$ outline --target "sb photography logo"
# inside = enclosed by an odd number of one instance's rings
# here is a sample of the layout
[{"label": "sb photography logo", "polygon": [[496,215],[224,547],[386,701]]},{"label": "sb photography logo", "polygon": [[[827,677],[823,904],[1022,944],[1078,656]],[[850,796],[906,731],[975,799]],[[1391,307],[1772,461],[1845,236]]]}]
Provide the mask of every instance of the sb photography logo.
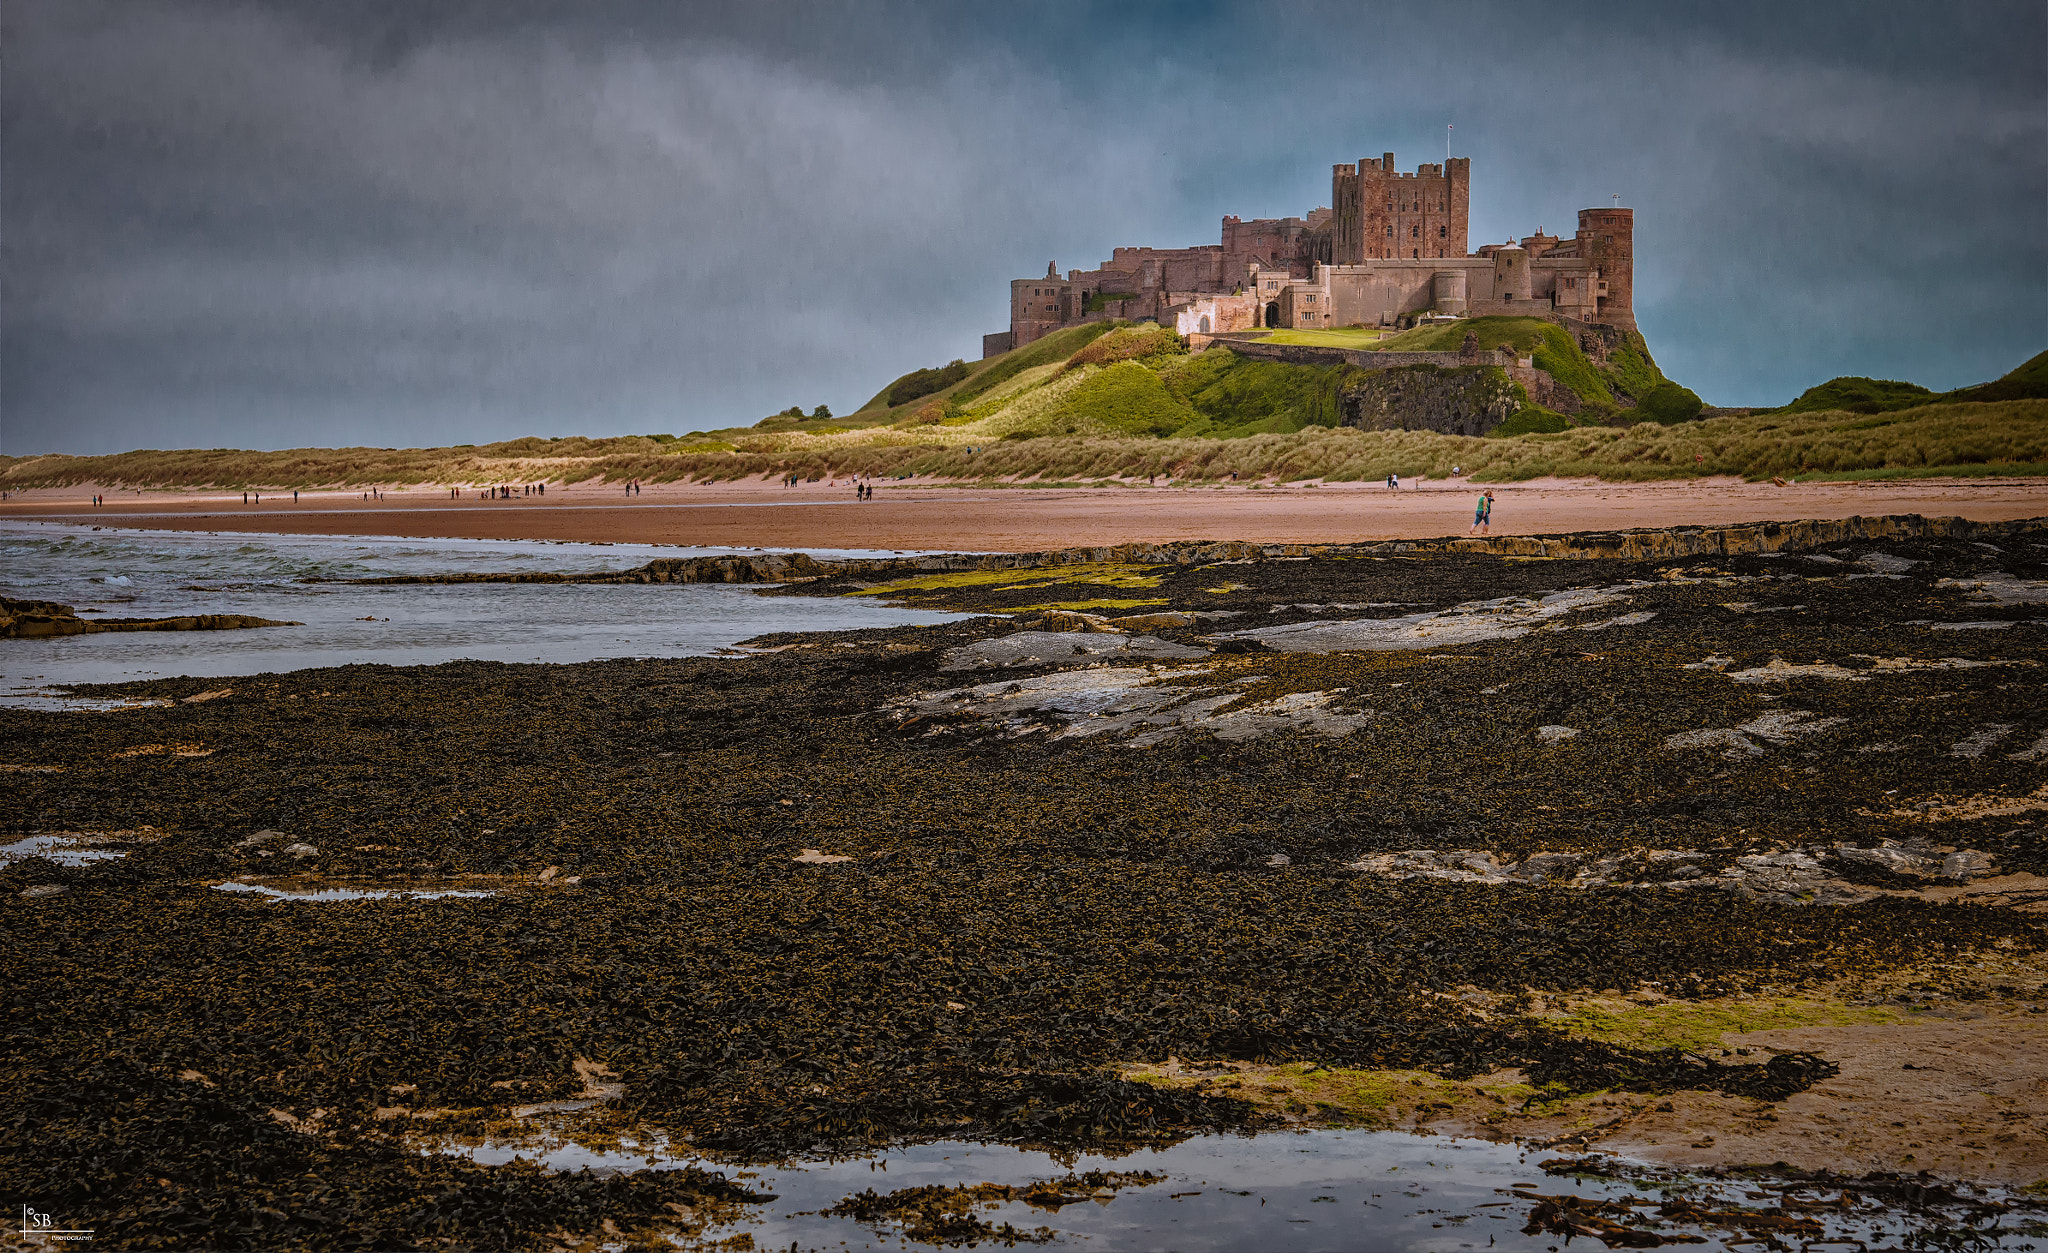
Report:
[{"label": "sb photography logo", "polygon": [[60,1228],[51,1216],[24,1205],[21,1212],[20,1234],[25,1238],[49,1239],[59,1241],[89,1241],[94,1233],[89,1229]]}]

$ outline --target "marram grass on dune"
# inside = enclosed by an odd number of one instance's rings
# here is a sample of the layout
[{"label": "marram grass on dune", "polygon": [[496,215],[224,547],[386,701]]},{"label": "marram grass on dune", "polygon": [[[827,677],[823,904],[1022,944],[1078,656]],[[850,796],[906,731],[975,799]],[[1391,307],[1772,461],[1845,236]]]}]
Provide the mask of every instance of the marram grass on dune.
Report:
[{"label": "marram grass on dune", "polygon": [[[1716,475],[1853,479],[1958,474],[2048,474],[2048,400],[1937,404],[1873,415],[1837,411],[1717,417],[1675,425],[1595,426],[1505,438],[1459,437],[1423,431],[1367,431],[1321,426],[1228,439],[1120,434],[1092,421],[1087,429],[1005,440],[1042,406],[1056,422],[1071,396],[1106,367],[1091,366],[1017,397],[1032,402],[1024,414],[1004,409],[965,424],[820,432],[739,433],[717,440],[652,437],[529,439],[462,448],[152,451],[90,457],[57,455],[0,459],[0,486],[12,489],[93,483],[156,487],[289,487],[554,481],[713,481],[800,476],[903,475],[973,481],[1142,480],[1154,475],[1181,482],[1373,481],[1392,473],[1443,477],[1458,465],[1477,483],[1559,476],[1645,481]],[[1165,397],[1138,398],[1161,407]]]}]

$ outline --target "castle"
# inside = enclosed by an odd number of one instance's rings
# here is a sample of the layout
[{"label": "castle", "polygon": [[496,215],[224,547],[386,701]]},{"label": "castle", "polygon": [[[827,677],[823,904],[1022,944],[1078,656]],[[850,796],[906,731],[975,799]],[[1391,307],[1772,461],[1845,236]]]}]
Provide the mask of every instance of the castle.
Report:
[{"label": "castle", "polygon": [[1012,281],[1010,331],[984,336],[983,357],[1017,348],[1068,325],[1109,319],[1154,320],[1186,335],[1269,327],[1392,326],[1405,315],[1542,314],[1632,330],[1632,209],[1582,209],[1575,237],[1564,239],[1542,233],[1468,252],[1470,158],[1420,165],[1414,174],[1396,172],[1392,152],[1332,168],[1332,208],[1320,207],[1301,218],[1245,220],[1223,217],[1220,244],[1177,249],[1119,247],[1102,267]]}]

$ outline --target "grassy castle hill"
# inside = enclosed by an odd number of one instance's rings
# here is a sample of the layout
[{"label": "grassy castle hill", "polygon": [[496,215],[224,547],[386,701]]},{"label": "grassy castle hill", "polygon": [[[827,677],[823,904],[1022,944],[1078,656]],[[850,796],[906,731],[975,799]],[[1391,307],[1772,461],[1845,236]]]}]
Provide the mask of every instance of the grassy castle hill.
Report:
[{"label": "grassy castle hill", "polygon": [[[1944,394],[1897,381],[1837,377],[1776,410],[1705,411],[1696,395],[1664,377],[1639,334],[1632,332],[1594,361],[1560,325],[1538,318],[1478,317],[1385,335],[1363,328],[1262,333],[1267,342],[1374,351],[1457,352],[1470,334],[1483,350],[1507,348],[1529,358],[1578,403],[1570,415],[1535,403],[1496,366],[1369,368],[1353,364],[1299,364],[1248,356],[1222,341],[1197,354],[1172,332],[1151,324],[1097,323],[1068,328],[998,357],[914,371],[892,381],[851,415],[786,411],[750,426],[681,435],[533,438],[440,449],[144,450],[105,456],[0,457],[0,489],[95,484],[141,487],[267,488],[635,479],[656,482],[867,476],[936,478],[980,485],[1111,484],[1159,476],[1177,483],[1371,481],[1390,475],[1440,477],[1461,466],[1474,482],[1508,482],[1555,475],[1638,481],[1718,475],[1811,480],[2048,474],[2048,352],[1998,380]],[[1364,430],[1344,425],[1347,400],[1375,380],[1409,372],[1507,387],[1515,410],[1481,437],[1425,429]]]}]

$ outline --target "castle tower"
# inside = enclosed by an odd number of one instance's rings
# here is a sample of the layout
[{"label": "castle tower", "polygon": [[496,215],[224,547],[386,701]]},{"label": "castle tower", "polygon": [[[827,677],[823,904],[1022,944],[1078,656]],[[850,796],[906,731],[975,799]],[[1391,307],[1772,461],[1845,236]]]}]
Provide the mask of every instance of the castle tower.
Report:
[{"label": "castle tower", "polygon": [[1508,246],[1494,252],[1494,293],[1497,301],[1527,305],[1533,300],[1533,276],[1530,264],[1531,257],[1528,251],[1520,247]]},{"label": "castle tower", "polygon": [[1420,260],[1467,256],[1468,240],[1470,158],[1453,158],[1444,164],[1422,164],[1413,175],[1395,172],[1393,154],[1332,167],[1332,264],[1353,264],[1382,259]]},{"label": "castle tower", "polygon": [[1598,274],[1600,289],[1592,321],[1635,329],[1632,306],[1632,248],[1633,210],[1625,208],[1581,209],[1577,235],[1581,255]]}]

